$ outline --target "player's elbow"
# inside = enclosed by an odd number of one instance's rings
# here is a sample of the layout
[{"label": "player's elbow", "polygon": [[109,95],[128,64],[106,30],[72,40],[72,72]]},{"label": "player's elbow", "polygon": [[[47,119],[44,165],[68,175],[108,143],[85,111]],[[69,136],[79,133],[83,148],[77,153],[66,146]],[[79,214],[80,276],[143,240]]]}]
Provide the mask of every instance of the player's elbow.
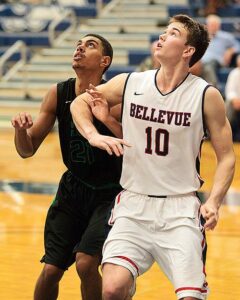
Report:
[{"label": "player's elbow", "polygon": [[22,152],[18,150],[17,151],[18,155],[22,158],[25,159],[33,156],[35,154],[32,152]]}]

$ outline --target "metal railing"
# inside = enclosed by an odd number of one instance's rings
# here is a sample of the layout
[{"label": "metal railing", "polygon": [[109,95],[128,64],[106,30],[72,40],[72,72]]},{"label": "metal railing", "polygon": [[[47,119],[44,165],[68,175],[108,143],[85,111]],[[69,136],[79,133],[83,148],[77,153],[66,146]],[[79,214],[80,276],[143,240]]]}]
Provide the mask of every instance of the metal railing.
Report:
[{"label": "metal railing", "polygon": [[[27,58],[27,48],[24,42],[20,40],[16,41],[11,47],[7,49],[5,53],[0,57],[0,80],[4,81],[8,81],[16,72],[26,64]],[[19,52],[20,54],[20,58],[4,75],[4,67],[5,67],[7,63],[14,54]]]},{"label": "metal railing", "polygon": [[61,40],[70,32],[74,30],[76,28],[77,24],[77,19],[75,14],[73,10],[66,10],[61,17],[54,20],[50,23],[48,31],[48,34],[50,45],[54,47],[55,43],[59,37],[57,36],[56,29],[59,24],[63,21],[65,20],[69,20],[71,25],[61,33]]},{"label": "metal railing", "polygon": [[97,13],[99,16],[103,8],[103,1],[101,0],[96,0],[96,3]]},{"label": "metal railing", "polygon": [[122,5],[122,0],[113,0],[107,4],[104,8],[102,7],[101,6],[101,11],[99,11],[99,13],[102,17],[103,16],[109,15],[114,8],[119,5]]}]

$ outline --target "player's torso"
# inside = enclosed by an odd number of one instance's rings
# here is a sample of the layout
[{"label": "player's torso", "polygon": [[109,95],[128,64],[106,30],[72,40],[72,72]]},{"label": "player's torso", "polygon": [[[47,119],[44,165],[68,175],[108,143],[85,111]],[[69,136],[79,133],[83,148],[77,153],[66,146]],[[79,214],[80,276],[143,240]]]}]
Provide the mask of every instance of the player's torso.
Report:
[{"label": "player's torso", "polygon": [[124,94],[123,119],[122,119],[124,139],[130,143],[132,147],[125,150],[121,182],[124,187],[136,192],[147,194],[157,194],[168,195],[172,194],[190,192],[200,186],[196,165],[201,144],[204,134],[202,108],[202,96],[208,83],[189,74],[185,79],[176,89],[169,93],[164,95],[158,90],[156,83],[156,78],[157,70],[141,73],[132,73],[128,78]]},{"label": "player's torso", "polygon": [[[76,98],[75,89],[75,79],[71,79],[58,85],[58,106],[57,111],[59,131],[60,142],[63,160],[67,168],[76,176],[92,186],[101,186],[118,183],[119,181],[121,169],[121,162],[118,158],[108,155],[106,152],[95,147],[91,147],[88,141],[79,133],[74,124],[70,110],[70,103]],[[95,124],[99,132],[107,135],[111,135],[111,132],[99,121],[95,120]]]}]

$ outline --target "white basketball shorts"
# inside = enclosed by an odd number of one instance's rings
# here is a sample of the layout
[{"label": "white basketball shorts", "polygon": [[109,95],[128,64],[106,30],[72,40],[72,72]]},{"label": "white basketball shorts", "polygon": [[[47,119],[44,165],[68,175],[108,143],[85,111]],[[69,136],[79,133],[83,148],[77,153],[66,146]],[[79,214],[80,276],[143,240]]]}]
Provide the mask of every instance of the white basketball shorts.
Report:
[{"label": "white basketball shorts", "polygon": [[208,292],[208,286],[206,280],[205,267],[203,261],[203,252],[206,245],[205,240],[204,231],[200,221],[200,208],[201,204],[198,198],[194,193],[176,196],[168,196],[165,198],[158,198],[134,193],[127,191],[123,191],[115,198],[115,205],[108,223],[113,225],[103,247],[103,257],[102,264],[107,263],[111,263],[125,267],[132,273],[134,279],[148,270],[152,265],[155,260],[162,270],[173,284],[178,299],[186,297],[194,297],[198,299],[206,299]]}]

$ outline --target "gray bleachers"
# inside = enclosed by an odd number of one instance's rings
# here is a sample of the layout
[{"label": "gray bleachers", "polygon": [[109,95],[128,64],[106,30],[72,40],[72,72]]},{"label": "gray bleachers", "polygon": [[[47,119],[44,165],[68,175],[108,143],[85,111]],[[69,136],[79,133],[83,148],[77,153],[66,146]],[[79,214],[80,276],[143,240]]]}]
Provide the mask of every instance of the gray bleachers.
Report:
[{"label": "gray bleachers", "polygon": [[[129,1],[123,0],[117,5],[113,6],[107,5],[98,18],[92,18],[80,19],[79,25],[76,30],[59,36],[51,47],[46,43],[46,47],[39,51],[35,51],[27,65],[16,73],[8,82],[0,82],[0,99],[7,96],[12,99],[14,96],[18,99],[24,99],[26,92],[22,86],[21,90],[22,79],[26,70],[28,75],[27,92],[27,96],[38,102],[53,82],[57,82],[74,75],[71,66],[71,60],[74,48],[77,40],[86,33],[92,32],[101,34],[110,40],[114,48],[114,55],[113,64],[106,74],[107,80],[119,73],[133,71],[138,63],[143,58],[142,53],[149,54],[150,38],[151,34],[158,35],[165,24],[167,20],[167,1],[154,0],[154,4],[149,4],[149,0],[141,0]],[[138,58],[134,60],[130,58],[129,53]],[[180,3],[185,3],[185,0],[181,0]],[[90,1],[93,6],[95,1]],[[180,2],[176,0],[172,3]]]}]

